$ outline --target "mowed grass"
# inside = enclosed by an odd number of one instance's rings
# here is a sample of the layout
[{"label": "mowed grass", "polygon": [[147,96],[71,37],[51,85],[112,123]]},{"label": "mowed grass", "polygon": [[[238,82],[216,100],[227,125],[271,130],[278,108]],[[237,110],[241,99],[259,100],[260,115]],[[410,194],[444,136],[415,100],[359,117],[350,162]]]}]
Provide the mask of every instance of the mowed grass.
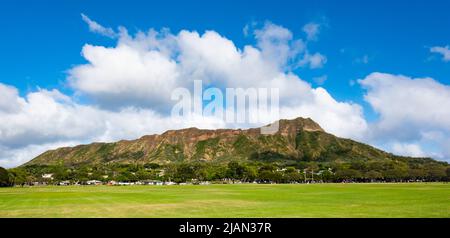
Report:
[{"label": "mowed grass", "polygon": [[186,218],[197,217],[450,217],[450,184],[436,183],[418,184],[309,184],[287,185],[265,185],[249,184],[197,186],[193,185],[181,186],[75,186],[61,187],[55,186],[20,188],[0,188],[0,217],[182,217]]}]

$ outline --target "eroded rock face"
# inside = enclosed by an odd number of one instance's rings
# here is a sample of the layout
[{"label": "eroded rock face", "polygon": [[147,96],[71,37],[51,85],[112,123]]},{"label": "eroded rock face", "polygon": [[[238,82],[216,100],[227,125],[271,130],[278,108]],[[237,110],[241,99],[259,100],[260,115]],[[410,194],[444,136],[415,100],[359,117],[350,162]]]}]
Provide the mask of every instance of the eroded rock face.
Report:
[{"label": "eroded rock face", "polygon": [[214,161],[225,162],[230,160],[269,159],[273,157],[292,160],[300,159],[305,160],[327,160],[361,158],[377,159],[393,155],[386,153],[369,146],[346,139],[342,139],[327,133],[315,122],[308,118],[298,118],[291,120],[279,120],[279,131],[273,135],[262,135],[259,128],[245,129],[231,129],[205,130],[194,128],[190,128],[178,130],[170,130],[160,135],[148,135],[135,140],[110,143],[97,143],[57,149],[46,152],[26,164],[62,164],[71,165],[91,163],[147,163],[151,162],[163,164],[178,161]]}]

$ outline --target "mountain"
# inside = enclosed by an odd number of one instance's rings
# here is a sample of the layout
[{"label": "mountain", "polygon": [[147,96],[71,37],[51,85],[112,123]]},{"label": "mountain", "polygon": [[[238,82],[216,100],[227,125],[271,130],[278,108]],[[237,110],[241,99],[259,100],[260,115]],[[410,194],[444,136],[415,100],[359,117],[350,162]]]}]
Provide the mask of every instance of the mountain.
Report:
[{"label": "mountain", "polygon": [[280,120],[278,133],[271,135],[264,135],[260,133],[260,128],[246,129],[229,129],[207,130],[192,128],[177,130],[170,130],[160,135],[147,135],[135,140],[123,141],[111,143],[96,143],[56,149],[45,152],[24,165],[65,165],[72,166],[90,164],[103,164],[120,163],[125,164],[136,163],[140,164],[151,163],[165,164],[173,162],[213,161],[221,163],[233,160],[280,161],[316,161],[320,162],[333,161],[343,162],[348,161],[366,161],[402,158],[367,145],[348,139],[340,138],[326,132],[315,122],[308,118],[298,118],[291,120]]}]

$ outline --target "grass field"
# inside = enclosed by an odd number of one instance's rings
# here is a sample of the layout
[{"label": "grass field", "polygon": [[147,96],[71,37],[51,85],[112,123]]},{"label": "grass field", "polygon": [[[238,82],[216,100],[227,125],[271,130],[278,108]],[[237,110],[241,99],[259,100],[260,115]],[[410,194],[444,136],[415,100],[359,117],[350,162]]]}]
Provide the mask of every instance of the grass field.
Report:
[{"label": "grass field", "polygon": [[240,185],[176,186],[129,186],[125,187],[95,186],[80,186],[58,187],[54,186],[21,188],[0,188],[0,217],[450,217],[450,184],[434,183],[427,184],[319,184],[287,185],[267,185],[245,184]]}]

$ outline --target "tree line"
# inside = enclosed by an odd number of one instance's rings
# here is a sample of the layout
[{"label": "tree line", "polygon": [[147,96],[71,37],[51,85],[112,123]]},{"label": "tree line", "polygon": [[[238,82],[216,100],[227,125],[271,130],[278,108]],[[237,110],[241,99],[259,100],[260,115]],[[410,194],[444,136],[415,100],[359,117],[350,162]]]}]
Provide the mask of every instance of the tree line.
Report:
[{"label": "tree line", "polygon": [[332,182],[393,182],[416,181],[450,181],[450,167],[444,162],[416,160],[412,159],[403,161],[399,160],[359,161],[345,162],[327,162],[305,161],[270,163],[247,161],[243,162],[233,161],[227,163],[205,162],[184,162],[161,165],[155,163],[137,164],[106,164],[69,166],[65,165],[30,165],[6,170],[0,167],[0,186],[29,185],[38,183],[57,184],[62,181],[83,184],[90,180],[97,180],[105,183],[110,181],[125,182],[132,182],[152,180],[159,181],[168,181],[179,183],[201,181],[226,182],[289,183]]}]

